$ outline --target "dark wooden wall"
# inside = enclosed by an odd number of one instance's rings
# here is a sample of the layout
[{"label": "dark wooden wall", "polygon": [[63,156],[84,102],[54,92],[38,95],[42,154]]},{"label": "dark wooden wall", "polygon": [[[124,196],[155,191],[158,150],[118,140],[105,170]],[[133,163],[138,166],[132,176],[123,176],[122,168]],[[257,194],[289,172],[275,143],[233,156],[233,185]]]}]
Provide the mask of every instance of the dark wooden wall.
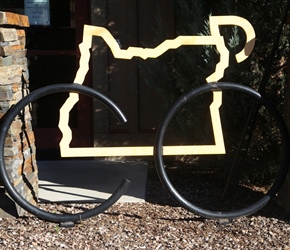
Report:
[{"label": "dark wooden wall", "polygon": [[[126,60],[115,59],[106,45],[101,38],[95,37],[93,40],[92,59],[93,79],[93,84],[95,88],[111,97],[122,110],[128,119],[128,123],[120,126],[116,124],[116,119],[109,114],[107,110],[97,104],[94,107],[94,119],[95,137],[99,137],[100,134],[124,134],[136,136],[143,134],[154,134],[163,115],[161,110],[162,104],[162,97],[158,95],[155,91],[147,86],[145,82],[145,77],[140,69],[138,59]],[[149,47],[159,45],[153,43],[156,38],[153,29],[157,27],[157,21],[156,17],[159,10],[166,27],[166,33],[169,38],[174,38],[174,9],[172,0],[163,1],[141,0],[91,0],[92,12],[92,25],[102,26],[107,28],[120,43],[121,47],[125,49],[131,46]]]}]

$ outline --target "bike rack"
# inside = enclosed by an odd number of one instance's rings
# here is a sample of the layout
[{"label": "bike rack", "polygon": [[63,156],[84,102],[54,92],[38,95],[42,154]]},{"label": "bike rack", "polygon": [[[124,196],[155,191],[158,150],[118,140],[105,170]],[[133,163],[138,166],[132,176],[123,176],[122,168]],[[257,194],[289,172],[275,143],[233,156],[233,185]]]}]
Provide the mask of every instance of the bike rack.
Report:
[{"label": "bike rack", "polygon": [[[256,91],[248,87],[232,83],[213,83],[210,85],[204,85],[192,90],[181,97],[168,111],[157,132],[154,148],[154,157],[157,171],[160,180],[164,187],[172,198],[179,204],[188,210],[206,218],[219,219],[231,219],[251,214],[257,211],[266,205],[271,198],[278,192],[287,175],[290,158],[289,152],[290,144],[287,128],[283,119],[275,107],[264,97]],[[167,126],[176,109],[185,103],[190,99],[200,94],[211,91],[221,91],[229,89],[243,92],[251,96],[268,109],[278,124],[282,136],[283,156],[282,164],[276,180],[270,190],[257,202],[249,206],[239,210],[228,212],[214,212],[200,208],[190,203],[176,192],[175,188],[171,184],[164,170],[162,142],[164,134]],[[17,115],[22,115],[21,113],[27,105],[41,97],[50,94],[64,92],[81,93],[97,100],[104,104],[117,118],[122,123],[126,122],[126,118],[118,107],[107,97],[93,89],[82,85],[81,84],[57,84],[44,87],[32,92],[26,96],[10,109],[1,120],[0,132],[0,176],[7,192],[17,204],[27,211],[41,219],[53,222],[58,222],[62,227],[73,226],[75,222],[79,222],[92,217],[103,212],[117,202],[121,196],[125,193],[130,184],[130,180],[124,179],[114,193],[105,201],[100,205],[84,212],[73,214],[58,214],[52,213],[42,210],[31,204],[19,194],[11,182],[6,170],[4,158],[4,147],[6,136],[11,124]]]},{"label": "bike rack", "polygon": [[[206,218],[223,219],[235,218],[251,214],[257,211],[266,205],[271,198],[278,192],[287,175],[290,158],[288,153],[290,146],[288,131],[283,119],[277,110],[269,101],[256,91],[247,87],[231,83],[213,83],[195,89],[182,96],[169,110],[161,124],[157,132],[154,148],[154,157],[157,171],[160,180],[165,188],[175,201],[185,208]],[[255,98],[257,102],[268,108],[277,121],[280,128],[283,144],[283,158],[281,167],[276,180],[271,188],[266,195],[256,203],[241,210],[225,213],[208,211],[195,206],[179,195],[171,184],[164,170],[162,142],[166,127],[170,120],[175,108],[191,97],[207,91],[218,91],[229,88],[244,92]],[[116,203],[119,199],[126,191],[130,184],[130,180],[124,179],[113,194],[105,201],[100,205],[84,212],[73,214],[57,214],[44,211],[31,204],[19,194],[11,182],[6,170],[4,158],[4,146],[7,133],[9,128],[15,117],[19,115],[26,106],[39,98],[53,93],[66,92],[78,93],[86,95],[97,100],[106,106],[117,118],[122,123],[126,122],[126,118],[118,107],[107,97],[92,88],[80,85],[88,69],[85,62],[81,63],[86,68],[80,70],[76,83],[68,84],[56,84],[41,88],[34,91],[27,95],[14,106],[1,118],[0,131],[0,177],[8,193],[17,204],[27,211],[42,219],[53,222],[59,222],[61,226],[71,226],[75,223],[92,217],[104,211]],[[101,34],[107,34],[106,36],[112,44],[117,58],[128,59],[134,56],[138,56],[144,59],[148,58],[148,48],[146,52],[143,48],[131,48],[127,52],[119,48],[112,36],[108,35],[102,27],[85,26],[88,33],[80,47],[85,56],[91,45],[91,36],[98,34],[95,29],[102,29]],[[210,43],[207,41],[208,37],[195,37],[199,42],[195,43],[199,45],[201,40],[206,39],[206,44],[216,44],[216,38],[221,38],[218,29],[218,25],[211,31],[216,34]],[[268,61],[267,69],[269,68],[271,60],[274,54],[274,49],[277,45],[281,30],[284,22],[281,22],[281,24],[274,47]],[[182,43],[177,39],[175,43],[167,48],[176,48],[184,44],[189,45],[187,37],[180,37],[179,39],[185,39],[186,43]],[[288,0],[286,9],[282,18],[282,21],[286,19],[290,4],[290,0]],[[268,76],[268,71],[263,75],[262,84],[259,90],[261,90]],[[210,81],[217,81],[222,77],[212,75]],[[223,43],[223,39],[220,39],[220,45],[223,50],[224,48],[227,56],[227,50]],[[224,66],[228,66],[228,58],[224,57]],[[251,51],[254,45],[250,38],[249,43]],[[220,25],[228,24],[222,18]],[[158,57],[154,53],[150,57]],[[86,56],[83,60],[90,60]],[[124,52],[128,53],[124,58]],[[225,69],[222,67],[220,73]],[[229,18],[232,22],[233,17]],[[241,59],[244,60],[243,54]]]}]

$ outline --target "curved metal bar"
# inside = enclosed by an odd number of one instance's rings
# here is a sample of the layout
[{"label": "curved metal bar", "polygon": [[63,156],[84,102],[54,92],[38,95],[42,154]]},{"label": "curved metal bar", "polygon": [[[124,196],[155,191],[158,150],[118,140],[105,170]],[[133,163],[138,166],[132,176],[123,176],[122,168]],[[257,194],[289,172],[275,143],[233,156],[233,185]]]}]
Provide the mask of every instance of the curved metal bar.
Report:
[{"label": "curved metal bar", "polygon": [[14,187],[10,180],[6,170],[4,158],[4,148],[6,136],[11,124],[15,118],[27,105],[43,96],[55,93],[64,92],[69,92],[80,93],[96,99],[108,107],[121,122],[126,122],[126,118],[118,107],[107,97],[93,89],[79,84],[57,84],[44,87],[32,92],[20,101],[8,111],[3,119],[1,119],[0,148],[0,176],[3,182],[5,188],[14,201],[27,211],[42,219],[54,222],[77,222],[94,216],[104,211],[115,203],[126,191],[130,184],[129,180],[124,179],[115,192],[104,202],[99,206],[81,213],[71,214],[58,214],[52,213],[42,210],[31,204],[20,195]]},{"label": "curved metal bar", "polygon": [[[154,150],[154,156],[157,172],[160,180],[164,187],[174,200],[186,209],[203,217],[215,219],[230,219],[248,215],[257,211],[266,205],[271,198],[278,192],[286,177],[288,171],[290,159],[289,151],[290,145],[288,131],[284,121],[277,109],[264,97],[259,93],[253,89],[242,85],[231,83],[213,83],[211,84],[203,85],[187,93],[177,100],[166,114],[164,119],[158,129],[155,141]],[[187,200],[175,189],[165,171],[163,159],[163,140],[169,123],[177,110],[183,105],[191,99],[206,92],[226,90],[228,89],[242,92],[254,98],[268,110],[277,123],[281,134],[282,146],[282,163],[274,183],[268,192],[259,200],[251,205],[241,209],[227,212],[219,211],[213,211],[201,208],[193,204]]]}]

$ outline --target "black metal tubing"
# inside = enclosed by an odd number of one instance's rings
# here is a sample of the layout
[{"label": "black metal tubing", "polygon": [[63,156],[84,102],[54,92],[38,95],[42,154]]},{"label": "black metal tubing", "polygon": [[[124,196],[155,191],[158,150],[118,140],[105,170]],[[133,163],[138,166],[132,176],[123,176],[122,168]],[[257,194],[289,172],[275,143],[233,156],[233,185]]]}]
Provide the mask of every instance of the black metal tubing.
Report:
[{"label": "black metal tubing", "polygon": [[[164,187],[174,200],[186,209],[203,217],[215,219],[231,219],[249,215],[257,211],[266,205],[273,196],[278,192],[286,177],[288,169],[290,158],[289,150],[290,148],[288,131],[284,121],[277,109],[264,97],[259,93],[251,88],[233,83],[213,83],[211,84],[207,84],[192,90],[181,97],[176,101],[167,113],[157,132],[154,148],[154,158],[158,175]],[[213,211],[201,208],[193,204],[180,195],[174,187],[166,173],[163,160],[163,142],[166,130],[173,116],[180,107],[197,96],[207,92],[217,91],[221,91],[224,90],[232,90],[244,93],[252,97],[265,107],[276,121],[280,131],[282,140],[282,162],[276,179],[269,191],[259,200],[251,205],[241,209],[226,212],[220,211]]]},{"label": "black metal tubing", "polygon": [[90,210],[74,214],[57,214],[44,211],[31,204],[20,195],[14,187],[10,180],[6,170],[4,158],[4,148],[6,135],[11,124],[15,118],[27,105],[41,97],[54,93],[65,92],[70,92],[83,94],[96,99],[102,103],[111,110],[120,122],[126,122],[126,118],[118,107],[107,97],[93,89],[79,84],[56,84],[38,89],[32,92],[21,100],[5,114],[5,118],[1,120],[0,147],[0,176],[5,187],[5,188],[14,201],[27,211],[42,219],[53,222],[78,222],[96,215],[104,211],[114,204],[126,191],[130,184],[129,180],[124,179],[115,192],[105,201],[100,205]]}]

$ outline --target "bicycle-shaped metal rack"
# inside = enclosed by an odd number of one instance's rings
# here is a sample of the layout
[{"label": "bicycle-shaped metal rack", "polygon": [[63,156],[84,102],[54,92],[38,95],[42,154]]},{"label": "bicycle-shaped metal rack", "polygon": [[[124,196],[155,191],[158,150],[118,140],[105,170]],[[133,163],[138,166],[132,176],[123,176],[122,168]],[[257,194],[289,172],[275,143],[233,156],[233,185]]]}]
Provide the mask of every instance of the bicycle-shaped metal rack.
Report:
[{"label": "bicycle-shaped metal rack", "polygon": [[[33,102],[44,96],[61,92],[68,92],[69,96],[60,110],[59,127],[63,135],[60,145],[61,155],[65,157],[131,156],[154,155],[157,172],[162,184],[175,201],[190,211],[204,217],[217,219],[228,218],[234,218],[251,214],[265,206],[268,202],[279,190],[287,174],[289,162],[289,143],[288,132],[281,116],[275,107],[264,97],[256,91],[248,87],[233,83],[217,83],[223,76],[225,70],[229,65],[229,52],[225,45],[224,37],[219,33],[219,25],[237,25],[243,28],[247,37],[244,49],[235,56],[238,62],[245,60],[253,50],[255,38],[255,33],[250,23],[245,19],[235,16],[210,16],[210,22],[211,36],[180,36],[172,40],[167,40],[153,49],[148,48],[130,47],[123,51],[112,36],[105,28],[86,25],[84,29],[83,41],[80,45],[81,56],[80,61],[80,66],[73,84],[57,84],[38,89],[25,97],[9,110],[2,122],[0,138],[0,172],[6,189],[10,196],[22,207],[29,212],[43,219],[55,222],[74,222],[83,220],[99,214],[114,204],[126,191],[130,184],[129,180],[124,180],[110,198],[95,208],[77,214],[58,214],[44,211],[26,201],[16,190],[10,181],[6,170],[4,158],[4,146],[9,127],[16,117],[24,115],[23,110]],[[69,112],[78,101],[79,93],[95,99],[106,106],[122,123],[126,122],[126,118],[120,109],[107,97],[93,89],[82,85],[88,69],[92,36],[101,36],[110,48],[115,58],[124,59],[129,59],[133,57],[150,58],[156,58],[170,49],[176,49],[181,46],[196,45],[215,45],[220,55],[220,61],[217,65],[214,73],[206,79],[209,84],[193,89],[179,98],[172,106],[161,123],[157,133],[154,147],[106,147],[84,148],[73,148],[69,146],[72,139],[72,135],[69,125]],[[271,136],[274,132],[279,138],[277,144],[279,151],[279,164],[273,185],[255,200],[241,208],[227,206],[217,210],[197,205],[197,201],[193,201],[185,196],[182,190],[175,186],[174,179],[168,174],[165,162],[167,157],[190,155],[195,157],[205,155],[213,155],[220,159],[226,157],[233,159],[234,149],[240,144],[232,139],[237,137],[234,131],[232,134],[232,124],[248,126],[248,121],[237,120],[233,123],[235,117],[228,117],[227,108],[238,109],[233,104],[229,104],[227,100],[236,100],[235,105],[240,105],[239,108],[252,110],[253,105],[268,118],[261,121],[269,126],[271,132],[262,135],[257,132],[254,136],[259,139]],[[195,116],[194,112],[200,111],[199,104],[206,107],[203,112],[208,112],[206,122],[210,123],[211,139],[206,145],[195,144],[195,136],[191,136],[193,127],[184,130],[185,124],[189,123],[190,117],[178,121],[183,125],[179,131],[176,125],[179,118],[184,115],[184,110],[190,110],[191,116]],[[263,147],[256,145],[257,141],[250,141],[250,150],[262,151]],[[228,143],[233,143],[233,148],[228,148]],[[182,135],[185,137],[185,141],[181,141]],[[222,126],[228,127],[224,132]],[[227,184],[232,181],[230,176]],[[230,121],[228,126],[225,121]],[[203,123],[201,127],[207,127]],[[228,191],[228,185],[224,190]],[[244,149],[238,148],[239,152]],[[248,110],[244,110],[247,115]]]}]

